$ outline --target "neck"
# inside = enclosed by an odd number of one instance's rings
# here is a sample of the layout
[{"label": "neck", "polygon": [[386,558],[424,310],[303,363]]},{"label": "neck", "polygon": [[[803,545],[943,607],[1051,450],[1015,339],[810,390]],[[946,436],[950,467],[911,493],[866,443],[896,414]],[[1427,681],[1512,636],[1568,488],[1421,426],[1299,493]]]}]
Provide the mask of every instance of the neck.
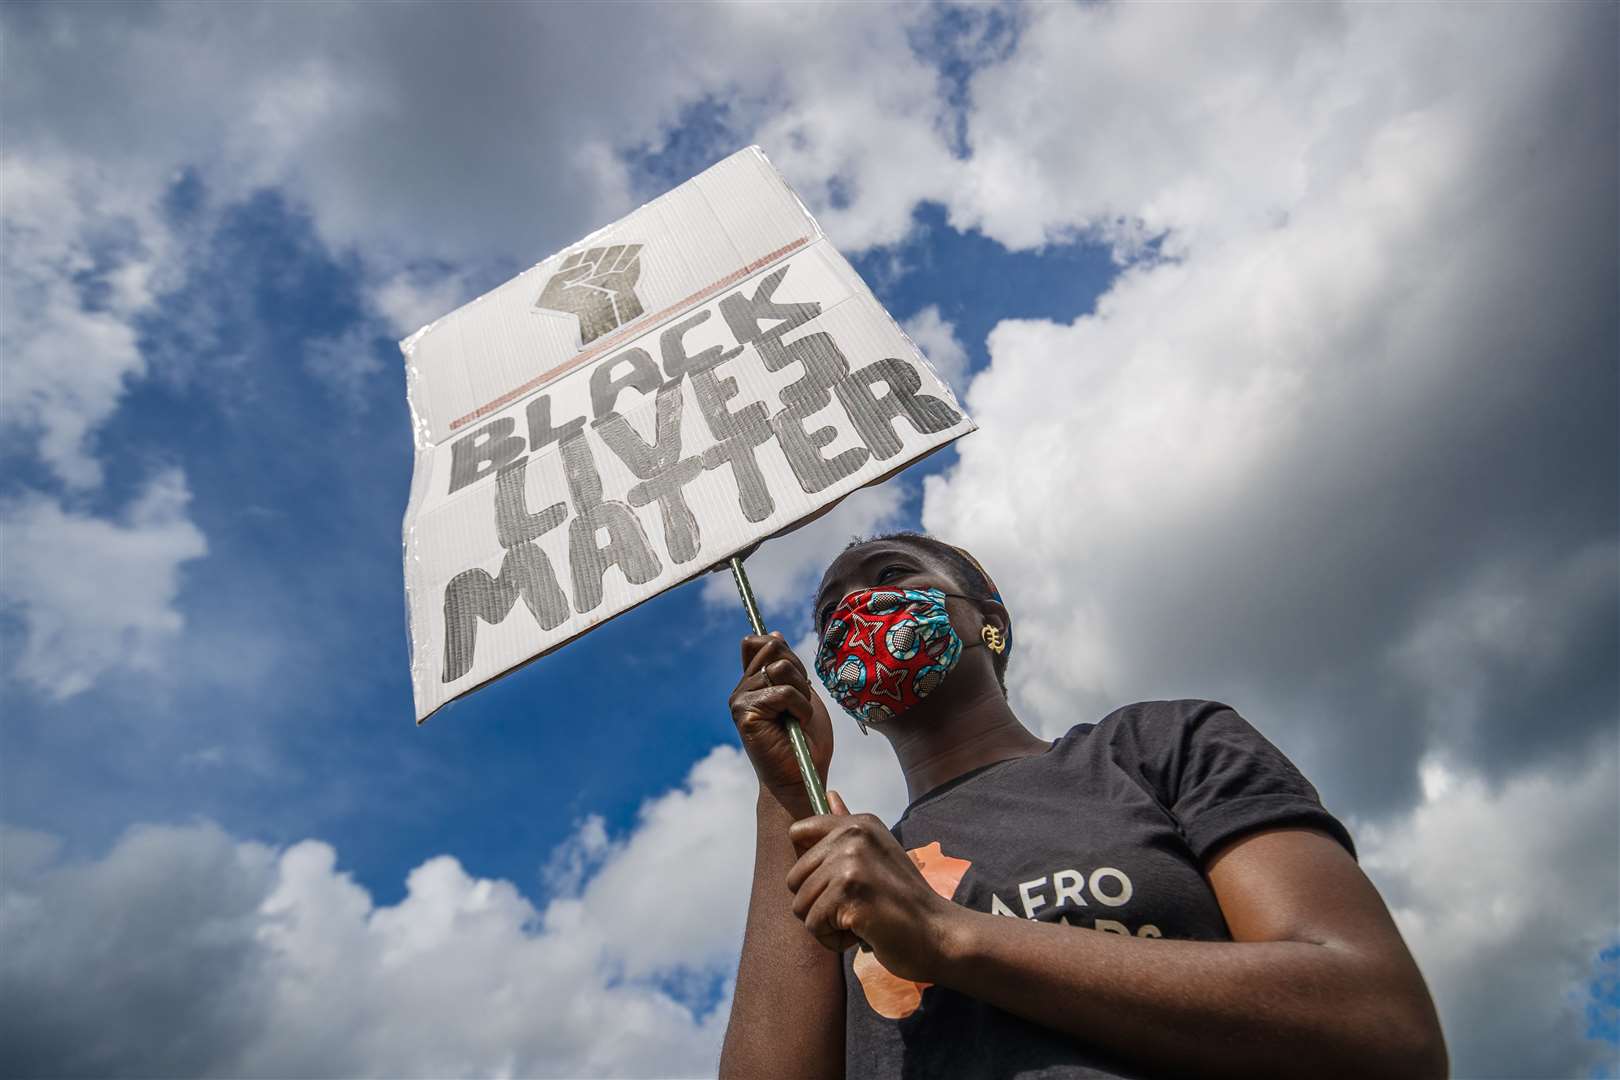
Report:
[{"label": "neck", "polygon": [[886,731],[905,776],[910,801],[947,782],[984,765],[1043,752],[1052,744],[1035,736],[1017,719],[998,684],[977,687],[963,699],[938,703],[939,708],[928,708],[936,703],[926,700],[914,708],[904,727]]}]

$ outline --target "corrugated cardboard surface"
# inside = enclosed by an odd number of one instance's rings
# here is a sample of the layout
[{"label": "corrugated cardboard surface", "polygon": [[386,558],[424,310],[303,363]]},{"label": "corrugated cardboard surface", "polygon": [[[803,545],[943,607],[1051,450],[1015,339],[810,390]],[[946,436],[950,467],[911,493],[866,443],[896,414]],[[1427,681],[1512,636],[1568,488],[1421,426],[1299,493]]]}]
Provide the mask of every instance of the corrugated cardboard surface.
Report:
[{"label": "corrugated cardboard surface", "polygon": [[[974,429],[958,403],[759,151],[750,147],[403,341],[418,455],[403,534],[417,718],[424,719],[441,705],[775,533],[791,528],[851,492]],[[596,548],[616,538],[618,562],[602,568]]]}]

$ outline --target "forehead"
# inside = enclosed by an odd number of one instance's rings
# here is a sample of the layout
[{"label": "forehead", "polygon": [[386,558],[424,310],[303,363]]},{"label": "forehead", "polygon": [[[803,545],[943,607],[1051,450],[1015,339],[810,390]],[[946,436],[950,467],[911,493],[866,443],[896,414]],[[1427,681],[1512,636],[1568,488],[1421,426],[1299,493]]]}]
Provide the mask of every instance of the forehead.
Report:
[{"label": "forehead", "polygon": [[902,558],[924,570],[944,577],[960,585],[955,567],[942,555],[930,547],[900,538],[862,544],[845,550],[835,559],[824,574],[817,596],[818,603],[841,584],[859,585],[865,575],[875,572],[886,559]]}]

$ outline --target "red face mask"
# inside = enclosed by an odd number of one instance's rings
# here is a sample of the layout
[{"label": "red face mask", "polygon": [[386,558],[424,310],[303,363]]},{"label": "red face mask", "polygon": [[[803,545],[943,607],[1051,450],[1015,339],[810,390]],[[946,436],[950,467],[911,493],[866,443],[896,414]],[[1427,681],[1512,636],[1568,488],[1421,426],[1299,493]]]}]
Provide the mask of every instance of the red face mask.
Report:
[{"label": "red face mask", "polygon": [[851,591],[835,608],[824,630],[816,661],[817,673],[833,698],[863,726],[883,723],[908,710],[939,686],[958,662],[964,645],[948,618],[944,602],[947,594],[938,589],[876,589]]}]

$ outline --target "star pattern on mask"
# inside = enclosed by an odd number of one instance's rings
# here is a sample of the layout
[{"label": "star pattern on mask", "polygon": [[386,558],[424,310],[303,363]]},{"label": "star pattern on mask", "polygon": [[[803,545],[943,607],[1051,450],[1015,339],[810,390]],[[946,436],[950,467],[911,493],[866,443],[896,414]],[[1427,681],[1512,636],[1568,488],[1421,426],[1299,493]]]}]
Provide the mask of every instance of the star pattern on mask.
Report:
[{"label": "star pattern on mask", "polygon": [[888,697],[898,702],[903,702],[901,687],[909,669],[889,669],[879,661],[874,663],[875,672],[871,693],[874,697],[879,696]]},{"label": "star pattern on mask", "polygon": [[876,634],[885,625],[881,621],[865,618],[858,614],[851,614],[852,628],[845,643],[849,649],[863,649],[872,655],[876,656]]}]

